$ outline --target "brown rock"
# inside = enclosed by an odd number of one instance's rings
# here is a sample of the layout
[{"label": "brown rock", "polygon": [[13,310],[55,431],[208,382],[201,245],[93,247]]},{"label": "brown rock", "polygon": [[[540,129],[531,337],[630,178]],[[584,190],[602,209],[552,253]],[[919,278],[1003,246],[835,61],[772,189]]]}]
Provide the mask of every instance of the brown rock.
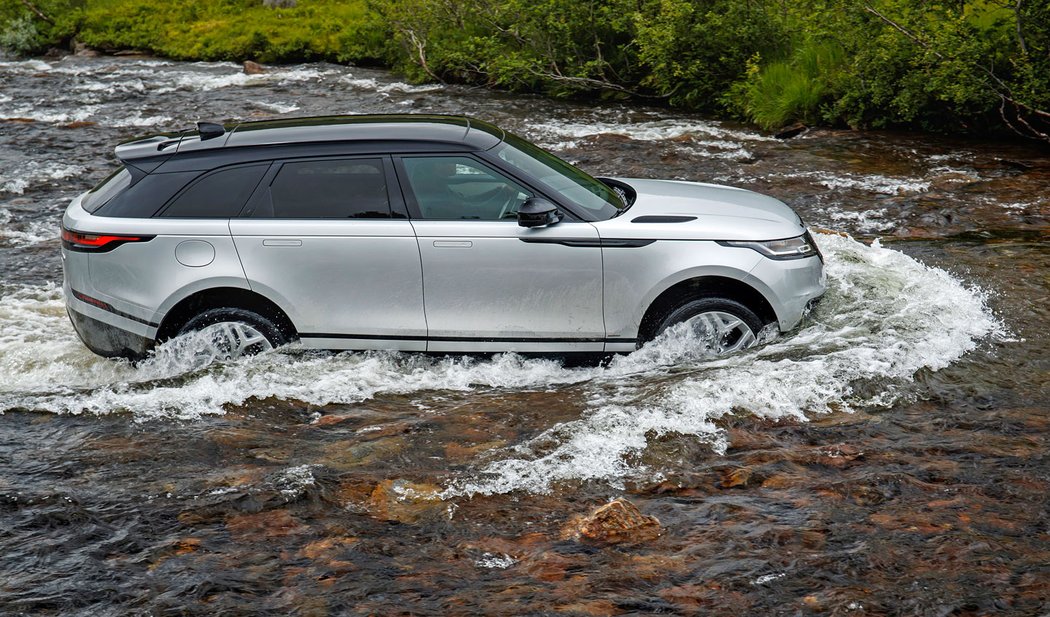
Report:
[{"label": "brown rock", "polygon": [[663,529],[655,517],[643,515],[632,503],[623,499],[617,499],[600,507],[589,515],[572,521],[563,529],[563,538],[568,539],[587,540],[603,543],[639,542],[654,539],[662,534]]},{"label": "brown rock", "polygon": [[396,521],[404,523],[414,523],[426,517],[435,516],[442,510],[443,504],[439,496],[440,488],[434,485],[412,483],[401,479],[381,481],[372,491],[367,507],[369,514],[382,520]]},{"label": "brown rock", "polygon": [[302,524],[286,510],[280,509],[249,514],[234,516],[226,520],[226,527],[235,538],[241,541],[256,542],[262,537],[282,537],[308,532],[309,528]]},{"label": "brown rock", "polygon": [[61,128],[71,129],[82,128],[96,125],[96,122],[88,121],[76,121],[61,125]]},{"label": "brown rock", "polygon": [[756,482],[752,480],[753,473],[751,468],[747,467],[739,467],[737,468],[727,469],[723,471],[723,477],[720,484],[724,488],[745,487]]},{"label": "brown rock", "polygon": [[797,136],[805,132],[808,128],[807,126],[801,123],[797,123],[781,129],[774,134],[774,137],[778,139],[789,139]]},{"label": "brown rock", "polygon": [[330,556],[334,552],[352,546],[358,542],[357,538],[349,536],[341,536],[337,537],[329,537],[314,541],[309,543],[301,549],[300,554],[309,559],[315,560]]},{"label": "brown rock", "polygon": [[243,73],[250,75],[261,74],[266,73],[266,69],[260,64],[249,60],[245,60],[243,64]]}]

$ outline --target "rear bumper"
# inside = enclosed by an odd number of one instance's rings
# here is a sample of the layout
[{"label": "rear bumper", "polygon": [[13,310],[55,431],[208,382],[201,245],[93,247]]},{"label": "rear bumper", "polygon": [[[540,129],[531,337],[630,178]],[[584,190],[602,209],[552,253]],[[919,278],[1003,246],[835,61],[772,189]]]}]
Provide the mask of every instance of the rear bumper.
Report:
[{"label": "rear bumper", "polygon": [[108,324],[78,312],[67,305],[67,312],[75,330],[83,342],[92,352],[105,357],[119,357],[135,360],[143,358],[153,345],[154,341],[148,338],[133,333],[113,325]]}]

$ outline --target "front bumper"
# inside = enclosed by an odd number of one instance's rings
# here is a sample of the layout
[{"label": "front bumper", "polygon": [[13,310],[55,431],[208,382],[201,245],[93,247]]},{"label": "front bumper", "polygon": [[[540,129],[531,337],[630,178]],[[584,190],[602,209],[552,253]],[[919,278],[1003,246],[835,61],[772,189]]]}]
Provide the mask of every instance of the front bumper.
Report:
[{"label": "front bumper", "polygon": [[827,279],[822,259],[815,255],[804,259],[786,260],[763,259],[752,269],[750,275],[752,285],[761,290],[770,302],[776,314],[779,328],[784,333],[797,326],[813,301],[821,297],[827,289]]}]

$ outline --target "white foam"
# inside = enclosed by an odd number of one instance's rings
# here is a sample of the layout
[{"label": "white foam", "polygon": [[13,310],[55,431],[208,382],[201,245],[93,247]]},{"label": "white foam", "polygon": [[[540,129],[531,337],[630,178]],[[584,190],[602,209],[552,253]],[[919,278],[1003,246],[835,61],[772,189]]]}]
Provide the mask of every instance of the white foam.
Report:
[{"label": "white foam", "polygon": [[405,94],[431,92],[443,90],[444,86],[440,84],[431,84],[413,85],[401,82],[384,83],[374,78],[356,78],[352,75],[348,75],[341,76],[340,81],[355,89],[359,90],[376,92],[382,94],[396,93]]},{"label": "white foam", "polygon": [[477,567],[488,569],[507,569],[516,563],[515,559],[509,555],[505,554],[494,554],[486,552],[478,559],[474,561]]},{"label": "white foam", "polygon": [[845,224],[854,232],[865,233],[884,232],[893,229],[896,225],[893,221],[886,218],[887,211],[885,208],[860,211],[845,211],[835,207],[828,207],[822,213],[830,219],[829,227],[837,228]]},{"label": "white foam", "polygon": [[0,108],[0,118],[25,118],[40,122],[60,124],[82,121],[89,119],[102,107],[96,104],[81,105],[71,112],[51,112],[31,104],[25,104],[10,108]]},{"label": "white foam", "polygon": [[[926,266],[897,251],[882,248],[877,242],[868,247],[847,238],[821,235],[818,241],[827,255],[830,289],[817,317],[796,335],[748,352],[711,361],[682,359],[677,377],[660,385],[624,386],[610,393],[599,391],[580,419],[557,424],[533,439],[508,450],[504,457],[453,483],[444,496],[449,497],[517,491],[548,493],[557,482],[595,480],[617,485],[626,478],[658,478],[660,473],[638,462],[651,440],[679,434],[711,445],[716,452],[725,449],[724,436],[714,421],[737,410],[770,419],[792,418],[803,422],[811,414],[863,406],[889,406],[910,392],[908,387],[918,369],[940,370],[974,348],[980,338],[1002,330],[986,306],[983,296],[942,270]],[[648,348],[612,363],[610,374],[635,367]],[[858,394],[854,385],[863,381],[877,384],[877,395]]]},{"label": "white foam", "polygon": [[127,116],[109,121],[105,124],[115,127],[138,127],[161,126],[167,125],[173,122],[173,118],[169,116],[159,115],[143,116],[139,110],[134,113]]},{"label": "white foam", "polygon": [[624,136],[636,141],[659,141],[679,139],[686,137],[710,141],[711,137],[733,149],[733,142],[754,141],[773,141],[773,139],[751,132],[730,129],[719,123],[698,120],[664,119],[630,123],[601,121],[590,123],[562,122],[544,122],[528,124],[528,128],[541,139],[556,137],[562,140],[573,140],[600,135],[617,135]]},{"label": "white foam", "polygon": [[265,110],[280,114],[291,113],[300,109],[299,105],[277,102],[256,101],[254,103],[256,106]]},{"label": "white foam", "polygon": [[16,246],[27,246],[43,242],[58,239],[59,220],[48,221],[36,220],[27,222],[19,220],[19,217],[6,208],[0,208],[0,239],[6,240],[5,244]]},{"label": "white foam", "polygon": [[4,175],[9,178],[0,185],[0,191],[19,195],[23,194],[26,189],[39,184],[63,179],[82,174],[87,171],[85,167],[80,165],[61,163],[50,161],[43,162],[31,160],[21,162],[11,170],[4,170]]}]

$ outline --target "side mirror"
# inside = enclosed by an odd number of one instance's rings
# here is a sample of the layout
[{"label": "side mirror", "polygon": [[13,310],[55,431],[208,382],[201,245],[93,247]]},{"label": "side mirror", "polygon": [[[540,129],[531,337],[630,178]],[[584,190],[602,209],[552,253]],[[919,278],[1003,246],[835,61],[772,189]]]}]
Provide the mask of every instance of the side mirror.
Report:
[{"label": "side mirror", "polygon": [[559,222],[562,218],[555,204],[545,198],[533,197],[526,200],[518,210],[518,222],[521,227],[537,227],[549,225]]}]

